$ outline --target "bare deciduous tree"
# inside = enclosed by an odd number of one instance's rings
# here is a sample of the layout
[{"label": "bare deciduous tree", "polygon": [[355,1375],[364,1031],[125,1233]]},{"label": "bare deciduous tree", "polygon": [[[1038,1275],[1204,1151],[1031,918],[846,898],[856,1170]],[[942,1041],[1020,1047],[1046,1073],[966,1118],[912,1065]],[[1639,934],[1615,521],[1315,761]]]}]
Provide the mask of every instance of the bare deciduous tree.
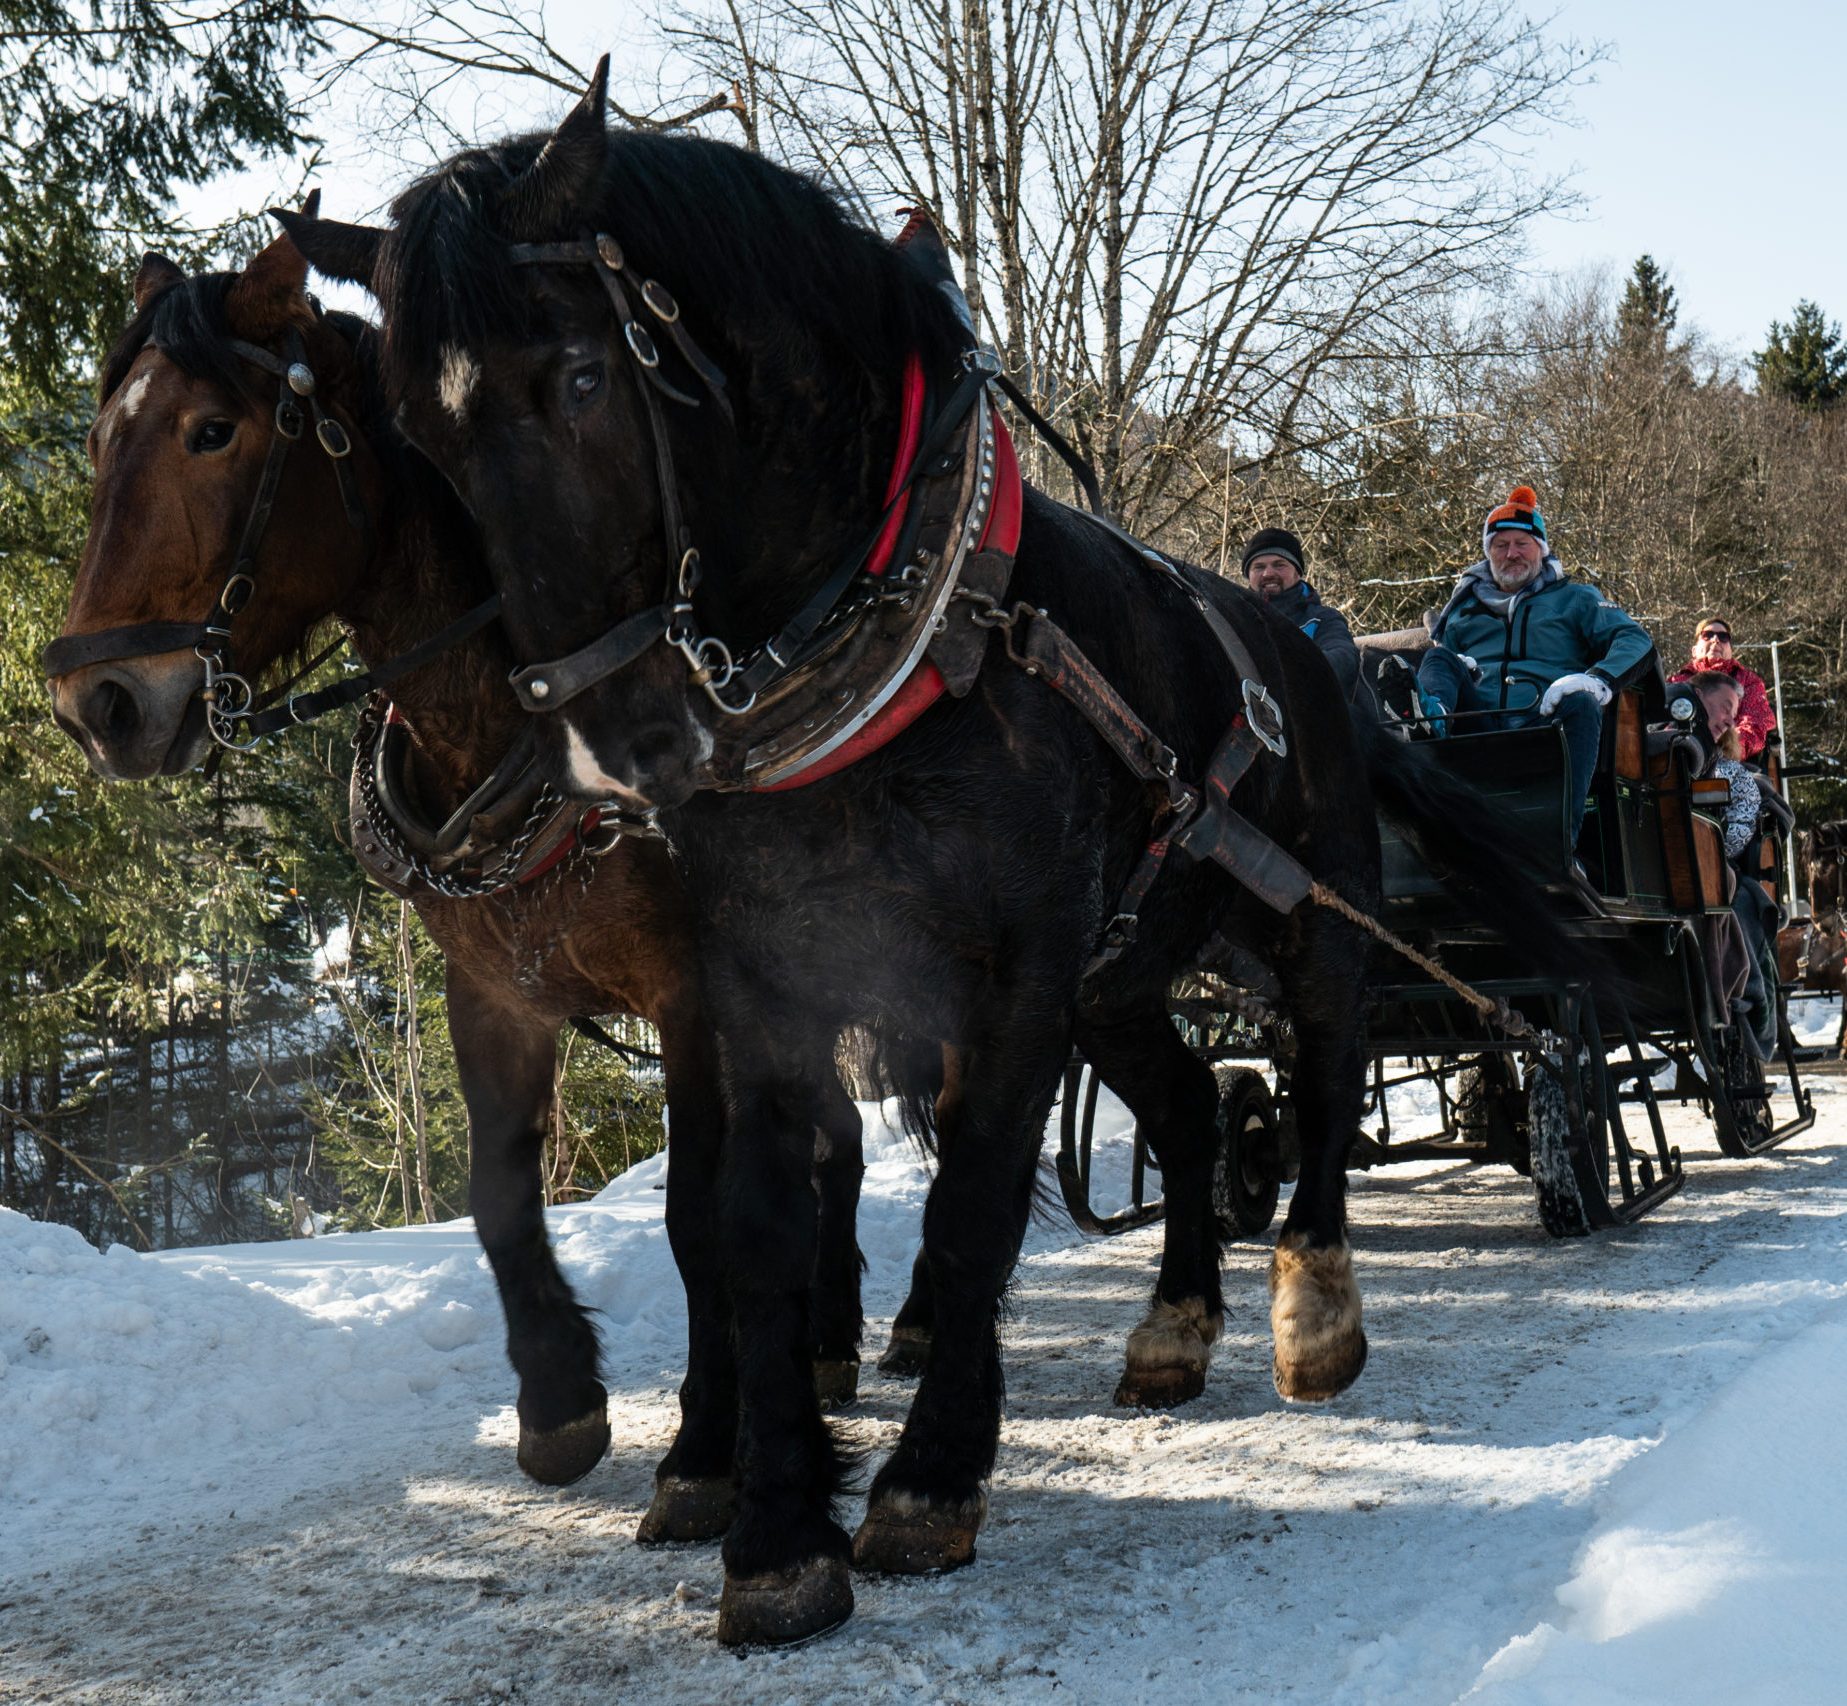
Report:
[{"label": "bare deciduous tree", "polygon": [[1070,426],[1095,459],[1114,502],[1144,527],[1160,528],[1240,476],[1345,430],[1326,410],[1327,370],[1430,293],[1503,283],[1528,219],[1569,199],[1562,184],[1526,172],[1521,139],[1553,118],[1596,53],[1554,44],[1502,0],[1337,0],[711,0],[661,23],[696,75],[746,89],[753,135],[768,150],[822,172],[880,216],[902,201],[925,207],[944,229],[981,322],[1041,405]]}]

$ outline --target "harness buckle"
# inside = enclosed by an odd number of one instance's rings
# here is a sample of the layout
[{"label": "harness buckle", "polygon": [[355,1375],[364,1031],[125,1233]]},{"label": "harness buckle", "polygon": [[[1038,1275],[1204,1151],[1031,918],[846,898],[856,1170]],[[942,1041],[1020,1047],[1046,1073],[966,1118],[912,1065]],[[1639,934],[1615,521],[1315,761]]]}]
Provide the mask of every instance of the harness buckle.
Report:
[{"label": "harness buckle", "polygon": [[624,325],[625,339],[634,357],[642,367],[652,370],[659,366],[659,353],[650,335],[638,322],[631,320]]},{"label": "harness buckle", "polygon": [[338,421],[330,417],[324,417],[316,422],[316,436],[322,448],[331,459],[338,461],[350,455],[353,446],[344,429]]},{"label": "harness buckle", "polygon": [[594,246],[599,259],[611,272],[621,272],[625,266],[625,257],[620,245],[614,237],[600,232],[594,239]]},{"label": "harness buckle", "polygon": [[663,324],[672,325],[680,319],[680,309],[676,300],[666,288],[653,279],[648,279],[641,285],[642,300]]},{"label": "harness buckle", "polygon": [[966,371],[979,374],[988,379],[998,378],[1002,372],[1002,364],[997,353],[985,345],[962,352],[961,361]]},{"label": "harness buckle", "polygon": [[230,575],[220,593],[219,604],[227,616],[234,616],[246,606],[255,589],[255,584],[251,575],[241,572],[235,572]]},{"label": "harness buckle", "polygon": [[275,426],[278,433],[287,440],[296,441],[301,437],[305,422],[302,411],[293,401],[286,397],[279,400],[275,413]]},{"label": "harness buckle", "polygon": [[1259,741],[1269,752],[1278,757],[1286,756],[1287,747],[1281,710],[1263,682],[1246,678],[1241,685],[1249,725]]}]

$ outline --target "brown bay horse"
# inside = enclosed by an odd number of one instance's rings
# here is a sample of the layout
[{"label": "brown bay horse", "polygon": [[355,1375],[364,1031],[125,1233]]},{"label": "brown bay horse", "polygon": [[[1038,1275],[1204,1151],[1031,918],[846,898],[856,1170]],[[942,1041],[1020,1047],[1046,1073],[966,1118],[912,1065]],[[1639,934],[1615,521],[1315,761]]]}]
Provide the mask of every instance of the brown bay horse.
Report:
[{"label": "brown bay horse", "polygon": [[[253,563],[248,603],[233,619],[236,667],[254,681],[330,618],[343,623],[360,658],[375,667],[443,628],[488,591],[471,527],[444,482],[385,425],[372,383],[371,328],[351,316],[318,313],[304,293],[305,262],[282,237],[239,274],[185,275],[159,256],[146,257],[135,280],[135,316],[107,360],[89,446],[96,473],[91,525],[66,620],[66,638],[109,654],[109,633],[134,624],[182,624],[210,607],[247,532],[277,429],[275,380],[233,346],[296,350],[313,376],[314,398],[351,446],[342,480],[309,431],[283,464]],[[568,1484],[594,1468],[610,1441],[596,1330],[555,1262],[542,1217],[541,1151],[552,1117],[559,1027],[574,1016],[618,1012],[648,1019],[660,1032],[673,1158],[665,1213],[687,1297],[690,1341],[680,1424],[639,1534],[645,1540],[711,1538],[729,1522],[738,1412],[731,1311],[719,1285],[710,1191],[723,1124],[711,1034],[691,968],[685,898],[661,841],[624,835],[605,856],[566,858],[543,878],[472,899],[413,888],[415,910],[446,957],[447,1014],[471,1131],[470,1205],[500,1293],[518,1385],[519,1464],[542,1483]],[[128,781],[190,769],[210,744],[200,696],[206,666],[190,647],[81,662],[50,679],[53,713],[103,777]],[[523,730],[499,636],[489,628],[392,684],[397,716],[409,732],[406,788],[442,818],[471,793]],[[857,1375],[860,1263],[853,1232],[862,1165],[858,1113],[836,1083],[812,1110],[821,1231],[813,1290],[816,1382],[825,1397],[849,1397]],[[365,527],[347,525],[345,494],[360,499]]]}]

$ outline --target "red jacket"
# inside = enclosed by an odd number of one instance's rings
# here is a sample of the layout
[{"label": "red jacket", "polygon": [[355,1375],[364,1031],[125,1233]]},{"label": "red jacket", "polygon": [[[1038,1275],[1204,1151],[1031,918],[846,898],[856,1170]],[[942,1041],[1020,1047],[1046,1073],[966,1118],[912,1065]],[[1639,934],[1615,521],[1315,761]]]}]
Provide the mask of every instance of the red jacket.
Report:
[{"label": "red jacket", "polygon": [[1776,728],[1776,719],[1762,678],[1749,668],[1734,660],[1707,664],[1689,664],[1669,678],[1675,682],[1687,681],[1695,674],[1709,671],[1728,675],[1736,681],[1744,692],[1736,724],[1744,756],[1751,760],[1761,753],[1769,735]]}]

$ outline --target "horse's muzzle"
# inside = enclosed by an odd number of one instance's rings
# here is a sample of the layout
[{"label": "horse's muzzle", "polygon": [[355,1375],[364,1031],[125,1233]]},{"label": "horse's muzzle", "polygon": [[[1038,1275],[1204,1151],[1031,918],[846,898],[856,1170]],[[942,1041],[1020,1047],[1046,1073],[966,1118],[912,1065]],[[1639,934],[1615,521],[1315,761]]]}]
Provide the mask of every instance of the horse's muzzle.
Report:
[{"label": "horse's muzzle", "polygon": [[54,722],[83,749],[93,769],[107,780],[143,780],[159,775],[176,775],[197,763],[209,741],[201,699],[202,667],[190,652],[149,658],[93,664],[49,681]]}]

